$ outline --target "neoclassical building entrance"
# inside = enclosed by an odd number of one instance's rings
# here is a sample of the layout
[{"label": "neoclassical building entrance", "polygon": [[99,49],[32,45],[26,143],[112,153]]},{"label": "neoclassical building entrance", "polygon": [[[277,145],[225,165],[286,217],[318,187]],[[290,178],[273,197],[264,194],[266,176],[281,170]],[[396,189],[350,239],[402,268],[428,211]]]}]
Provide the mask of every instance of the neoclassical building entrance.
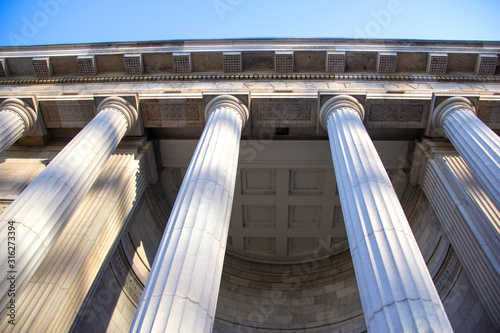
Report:
[{"label": "neoclassical building entrance", "polygon": [[0,48],[0,158],[1,252],[1,330],[8,332],[309,332],[498,331],[500,327],[500,84],[497,42],[388,41],[275,39],[93,44]]}]

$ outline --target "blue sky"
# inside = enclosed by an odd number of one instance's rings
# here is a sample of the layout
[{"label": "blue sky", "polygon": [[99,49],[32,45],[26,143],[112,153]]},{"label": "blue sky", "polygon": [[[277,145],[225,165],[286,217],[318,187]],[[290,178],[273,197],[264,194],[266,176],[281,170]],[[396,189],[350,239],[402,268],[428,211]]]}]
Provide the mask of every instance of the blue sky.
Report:
[{"label": "blue sky", "polygon": [[0,0],[0,45],[6,46],[99,42],[225,38],[313,37],[322,38],[366,38],[473,40],[500,40],[500,0],[494,0],[349,0],[186,0],[182,1],[158,0]]}]

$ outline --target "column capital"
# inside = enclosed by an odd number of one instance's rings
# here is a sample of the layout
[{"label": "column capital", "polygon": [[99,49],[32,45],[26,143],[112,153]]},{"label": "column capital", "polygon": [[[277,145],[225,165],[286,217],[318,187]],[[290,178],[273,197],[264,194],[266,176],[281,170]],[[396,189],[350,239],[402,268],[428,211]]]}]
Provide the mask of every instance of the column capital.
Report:
[{"label": "column capital", "polygon": [[97,109],[97,113],[110,108],[114,109],[122,113],[126,119],[128,124],[127,131],[131,129],[137,120],[138,116],[138,112],[136,108],[132,104],[126,100],[120,97],[116,96],[111,96],[103,100],[99,105]]},{"label": "column capital", "polygon": [[327,123],[328,117],[339,109],[344,108],[350,108],[357,112],[361,120],[363,120],[365,114],[363,106],[357,101],[354,97],[346,95],[340,95],[332,98],[327,101],[322,107],[319,114],[321,126],[327,131]]},{"label": "column capital", "polygon": [[8,99],[2,102],[0,106],[0,110],[13,112],[19,116],[22,120],[25,127],[24,134],[28,133],[34,126],[37,118],[36,112],[25,102],[21,100],[11,98],[13,99]]},{"label": "column capital", "polygon": [[211,100],[207,105],[205,109],[205,119],[207,120],[212,112],[216,109],[220,107],[229,107],[236,111],[241,118],[242,128],[244,128],[249,118],[249,113],[248,109],[241,100],[236,97],[229,95],[220,95]]},{"label": "column capital", "polygon": [[468,111],[476,115],[476,111],[474,107],[471,102],[467,99],[463,97],[452,97],[447,99],[438,105],[434,110],[432,117],[432,125],[437,129],[442,130],[444,123],[446,119],[449,115],[457,110],[463,110]]}]

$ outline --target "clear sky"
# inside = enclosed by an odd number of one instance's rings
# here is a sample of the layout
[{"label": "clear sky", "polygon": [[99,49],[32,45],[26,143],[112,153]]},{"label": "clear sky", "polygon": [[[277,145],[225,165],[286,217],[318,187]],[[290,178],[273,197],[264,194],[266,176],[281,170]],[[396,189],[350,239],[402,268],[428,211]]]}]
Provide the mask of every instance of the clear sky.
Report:
[{"label": "clear sky", "polygon": [[500,0],[288,0],[126,0],[0,0],[0,45],[6,46],[122,41],[169,40],[224,38],[312,37],[321,38],[440,39],[451,40],[500,40]]}]

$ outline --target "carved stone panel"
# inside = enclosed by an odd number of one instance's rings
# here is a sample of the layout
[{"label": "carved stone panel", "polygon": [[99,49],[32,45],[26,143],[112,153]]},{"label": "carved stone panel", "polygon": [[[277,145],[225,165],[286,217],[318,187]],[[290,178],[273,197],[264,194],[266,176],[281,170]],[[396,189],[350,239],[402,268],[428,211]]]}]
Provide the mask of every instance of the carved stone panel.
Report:
[{"label": "carved stone panel", "polygon": [[253,99],[251,108],[253,123],[254,126],[272,127],[313,127],[316,125],[317,99],[281,98],[264,98],[262,99]]},{"label": "carved stone panel", "polygon": [[144,125],[147,127],[180,127],[203,126],[204,122],[204,110],[202,100],[194,99],[149,99],[145,100],[141,100],[141,108],[144,119]]},{"label": "carved stone panel", "polygon": [[94,118],[96,110],[96,108],[94,100],[57,100],[55,101],[40,101],[40,107],[44,121],[47,128],[82,128]]},{"label": "carved stone panel", "polygon": [[369,99],[366,104],[365,109],[365,119],[364,121],[367,127],[380,127],[403,128],[425,128],[430,105],[428,100],[409,100],[402,102],[401,100],[381,99]]},{"label": "carved stone panel", "polygon": [[492,129],[500,129],[500,102],[494,101],[480,101],[478,106],[476,110],[478,118],[480,119]]}]

